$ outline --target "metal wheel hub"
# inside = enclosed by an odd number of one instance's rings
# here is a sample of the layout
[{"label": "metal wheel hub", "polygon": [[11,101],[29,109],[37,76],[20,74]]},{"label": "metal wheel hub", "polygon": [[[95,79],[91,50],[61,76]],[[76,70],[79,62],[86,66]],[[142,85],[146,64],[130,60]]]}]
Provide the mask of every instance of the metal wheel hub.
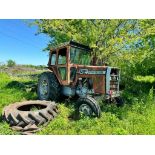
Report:
[{"label": "metal wheel hub", "polygon": [[79,108],[80,113],[81,112],[86,116],[91,116],[93,112],[92,111],[92,110],[90,106],[86,104],[82,104]]},{"label": "metal wheel hub", "polygon": [[40,85],[40,91],[41,95],[45,96],[46,94],[47,96],[48,90],[48,82],[45,80],[43,80]]}]

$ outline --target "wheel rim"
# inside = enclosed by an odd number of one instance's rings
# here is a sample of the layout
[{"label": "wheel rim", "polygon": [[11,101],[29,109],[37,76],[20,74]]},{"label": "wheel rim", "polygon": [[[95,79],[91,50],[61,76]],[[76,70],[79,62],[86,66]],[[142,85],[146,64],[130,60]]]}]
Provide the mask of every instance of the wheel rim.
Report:
[{"label": "wheel rim", "polygon": [[90,106],[86,104],[82,104],[79,108],[79,112],[83,113],[85,116],[92,116],[92,112],[93,114],[91,107]]},{"label": "wheel rim", "polygon": [[44,98],[47,96],[48,92],[48,84],[47,80],[42,80],[40,84],[40,88],[39,86],[40,91],[40,95]]}]

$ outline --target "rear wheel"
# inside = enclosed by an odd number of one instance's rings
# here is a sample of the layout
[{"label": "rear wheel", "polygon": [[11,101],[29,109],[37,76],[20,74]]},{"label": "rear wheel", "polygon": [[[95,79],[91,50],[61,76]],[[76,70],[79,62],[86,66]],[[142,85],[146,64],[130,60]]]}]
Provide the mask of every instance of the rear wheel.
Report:
[{"label": "rear wheel", "polygon": [[83,97],[79,98],[76,104],[76,109],[79,115],[80,114],[82,113],[84,116],[88,116],[90,117],[94,116],[95,117],[99,117],[101,116],[101,112],[100,107],[95,99],[89,96],[85,96],[87,97]]},{"label": "rear wheel", "polygon": [[42,73],[38,81],[38,88],[37,93],[40,100],[47,100],[58,101],[60,98],[60,85],[55,75],[51,72],[46,72]]}]

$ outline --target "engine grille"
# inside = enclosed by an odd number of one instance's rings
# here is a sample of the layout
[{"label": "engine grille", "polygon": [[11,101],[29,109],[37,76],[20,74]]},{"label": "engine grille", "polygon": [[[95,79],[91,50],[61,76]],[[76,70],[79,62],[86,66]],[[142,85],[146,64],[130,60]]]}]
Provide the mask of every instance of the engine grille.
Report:
[{"label": "engine grille", "polygon": [[111,74],[110,77],[110,91],[111,89],[114,93],[115,92],[119,91],[119,75],[117,75]]}]

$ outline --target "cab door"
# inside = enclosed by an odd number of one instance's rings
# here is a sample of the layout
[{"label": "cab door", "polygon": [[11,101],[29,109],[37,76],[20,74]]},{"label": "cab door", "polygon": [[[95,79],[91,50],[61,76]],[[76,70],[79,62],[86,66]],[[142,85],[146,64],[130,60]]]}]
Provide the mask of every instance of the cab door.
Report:
[{"label": "cab door", "polygon": [[57,50],[57,69],[62,86],[63,85],[67,85],[69,84],[68,69],[68,48],[66,47],[62,48]]}]

